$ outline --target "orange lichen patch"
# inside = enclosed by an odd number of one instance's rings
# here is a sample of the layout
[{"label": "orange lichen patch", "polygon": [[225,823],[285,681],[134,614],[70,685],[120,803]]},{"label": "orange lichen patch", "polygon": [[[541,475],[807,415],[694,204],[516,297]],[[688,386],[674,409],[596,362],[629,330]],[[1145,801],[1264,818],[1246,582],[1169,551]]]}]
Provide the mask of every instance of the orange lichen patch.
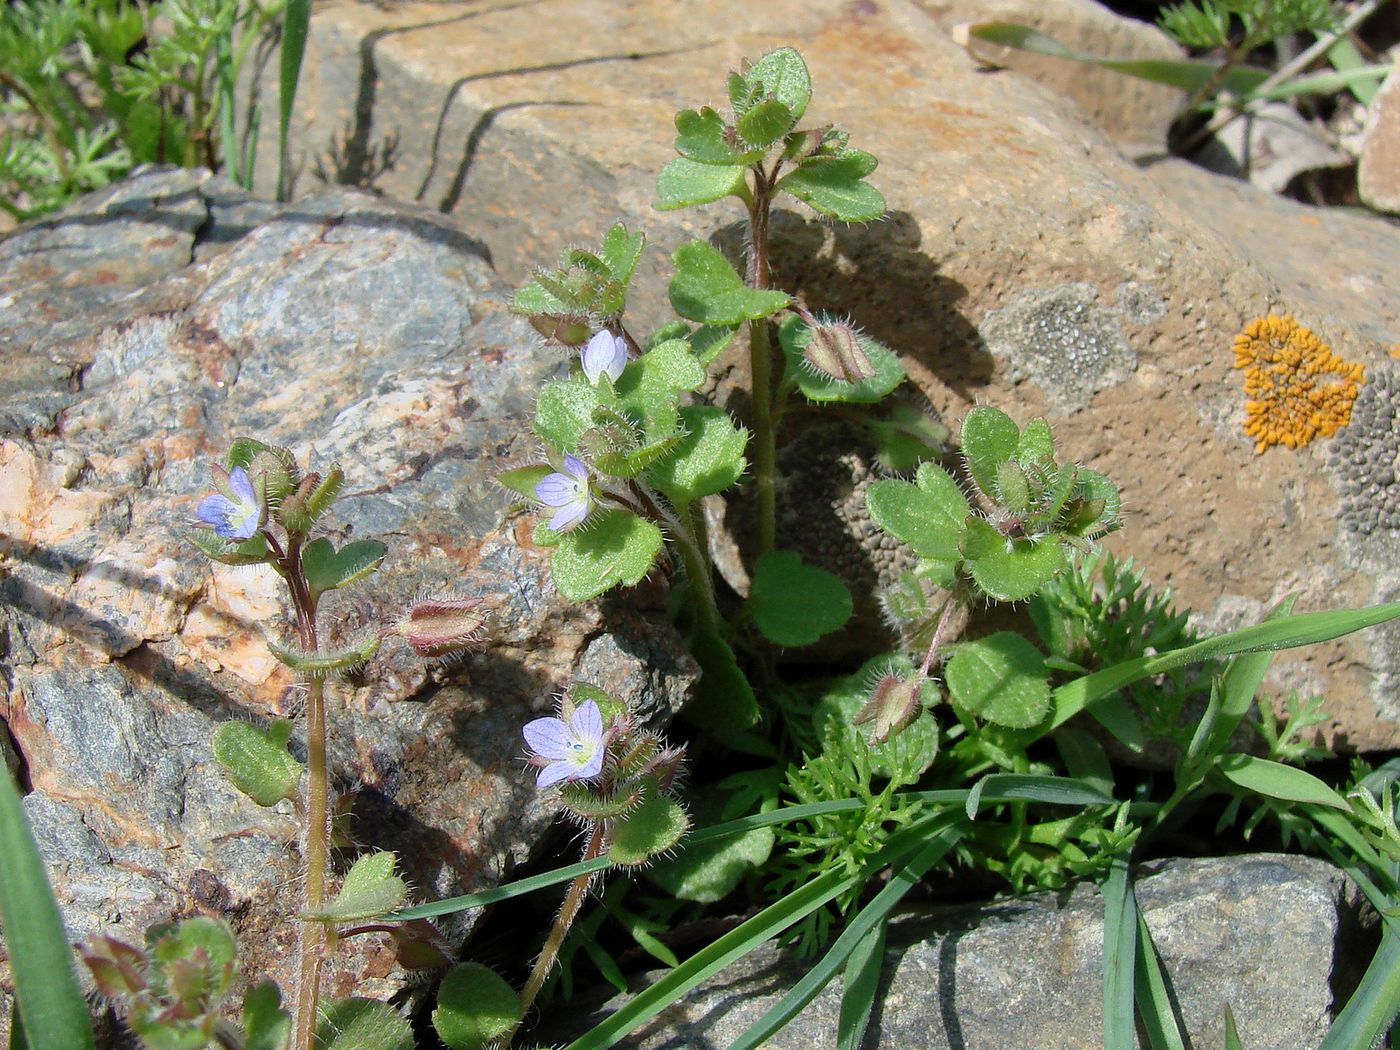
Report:
[{"label": "orange lichen patch", "polygon": [[1256,441],[1256,454],[1275,444],[1297,449],[1319,437],[1329,437],[1348,424],[1360,384],[1365,383],[1363,365],[1345,362],[1311,331],[1299,325],[1292,317],[1271,315],[1251,322],[1234,340],[1235,368],[1245,371],[1246,415],[1244,431]]}]

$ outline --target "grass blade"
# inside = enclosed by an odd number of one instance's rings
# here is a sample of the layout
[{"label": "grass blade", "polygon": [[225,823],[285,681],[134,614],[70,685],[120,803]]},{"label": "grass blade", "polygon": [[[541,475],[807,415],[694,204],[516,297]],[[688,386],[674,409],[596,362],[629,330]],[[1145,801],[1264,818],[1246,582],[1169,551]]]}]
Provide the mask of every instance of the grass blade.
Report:
[{"label": "grass blade", "polygon": [[613,1045],[634,1028],[655,1016],[681,996],[727,965],[830,901],[861,884],[861,876],[843,876],[834,870],[827,872],[776,902],[710,944],[636,996],[589,1032],[568,1046],[566,1050],[596,1050]]},{"label": "grass blade", "polygon": [[1120,858],[1114,861],[1101,891],[1105,903],[1104,932],[1103,1043],[1105,1050],[1134,1050],[1134,998],[1136,945],[1138,928],[1136,903],[1131,890],[1128,860]]},{"label": "grass blade", "polygon": [[1138,1012],[1151,1050],[1186,1050],[1183,1021],[1171,996],[1158,954],[1145,921],[1139,911],[1137,918],[1137,939],[1135,988]]},{"label": "grass blade", "polygon": [[1352,1050],[1377,1046],[1400,1011],[1400,938],[1387,923],[1381,942],[1356,991],[1333,1023],[1318,1050]]},{"label": "grass blade", "polygon": [[[768,1010],[731,1044],[730,1050],[755,1050],[799,1013],[841,969],[856,949],[872,931],[883,926],[888,914],[916,882],[954,846],[960,837],[960,830],[941,817],[942,826],[933,831],[924,846],[903,863],[896,866],[887,884],[853,919],[820,961],[806,972],[781,1000]],[[880,866],[878,858],[870,864],[872,870]]]},{"label": "grass blade", "polygon": [[1091,704],[1142,678],[1214,657],[1223,657],[1241,653],[1290,648],[1331,640],[1400,617],[1400,601],[1360,609],[1319,611],[1293,615],[1225,633],[1167,653],[1134,659],[1090,674],[1057,687],[1053,693],[1055,712],[1049,730],[1057,728]]},{"label": "grass blade", "polygon": [[1239,1038],[1232,1009],[1228,1003],[1224,1006],[1224,1038],[1225,1050],[1243,1050],[1242,1044]]},{"label": "grass blade", "polygon": [[308,37],[311,12],[311,0],[286,0],[279,68],[279,103],[277,199],[282,202],[289,198],[290,190],[287,153],[290,122]]},{"label": "grass blade", "polygon": [[887,926],[887,922],[882,921],[866,934],[850,954],[845,967],[843,993],[838,1019],[837,1050],[859,1050],[874,1007],[883,963]]},{"label": "grass blade", "polygon": [[15,988],[15,997],[30,1050],[92,1050],[94,1043],[88,1011],[74,972],[74,958],[37,846],[26,822],[18,794],[7,771],[0,772],[0,925],[3,929]]}]

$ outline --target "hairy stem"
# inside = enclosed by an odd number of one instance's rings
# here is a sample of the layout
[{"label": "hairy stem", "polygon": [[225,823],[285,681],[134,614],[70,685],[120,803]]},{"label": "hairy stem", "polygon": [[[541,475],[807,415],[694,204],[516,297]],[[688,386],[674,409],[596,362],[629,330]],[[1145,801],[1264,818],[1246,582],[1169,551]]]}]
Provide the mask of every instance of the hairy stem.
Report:
[{"label": "hairy stem", "polygon": [[699,625],[713,631],[718,627],[719,616],[713,581],[713,572],[707,546],[697,520],[699,508],[697,503],[689,509],[682,508],[679,513],[673,513],[664,502],[639,481],[635,480],[628,485],[642,515],[665,526],[681,554],[682,561],[695,596],[694,605]]},{"label": "hairy stem", "polygon": [[[774,549],[776,541],[776,491],[775,432],[773,414],[772,350],[769,321],[763,318],[749,322],[752,421],[754,428],[754,472],[756,493],[757,539],[759,555]],[[769,261],[769,223],[772,197],[771,184],[760,167],[755,169],[755,182],[752,202],[749,207],[749,236],[746,282],[752,288],[761,290],[769,288],[771,280]]]},{"label": "hairy stem", "polygon": [[[522,1017],[529,1010],[542,988],[557,959],[565,938],[581,908],[595,873],[578,876],[570,885],[560,911],[520,996]],[[588,861],[602,854],[604,836],[604,825],[600,822],[595,824],[581,860]],[[506,1050],[518,1028],[519,1023],[496,1041],[497,1050]]]}]

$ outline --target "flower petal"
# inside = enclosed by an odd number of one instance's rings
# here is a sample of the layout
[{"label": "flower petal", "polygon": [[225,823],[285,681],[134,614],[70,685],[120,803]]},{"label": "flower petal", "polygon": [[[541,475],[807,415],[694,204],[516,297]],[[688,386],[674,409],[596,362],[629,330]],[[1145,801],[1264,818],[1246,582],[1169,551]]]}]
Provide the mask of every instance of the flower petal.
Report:
[{"label": "flower petal", "polygon": [[575,754],[572,744],[573,737],[567,724],[559,718],[548,717],[532,720],[521,729],[527,745],[536,756],[552,760],[567,759]]},{"label": "flower petal", "polygon": [[580,766],[576,767],[570,779],[581,781],[590,779],[598,775],[602,769],[606,750],[600,743],[593,750],[587,761]]},{"label": "flower petal", "polygon": [[228,527],[229,519],[238,512],[238,508],[232,501],[222,494],[211,494],[203,498],[196,509],[196,517],[206,524],[213,526],[217,534],[224,535],[223,529]]},{"label": "flower petal", "polygon": [[586,497],[564,506],[557,511],[550,520],[549,527],[556,532],[567,532],[582,522],[586,518],[590,507],[589,502]]},{"label": "flower petal", "polygon": [[585,494],[586,490],[579,480],[563,473],[555,472],[546,476],[537,483],[534,490],[537,499],[545,505],[556,507],[567,506],[579,501]]},{"label": "flower petal", "polygon": [[566,474],[576,478],[580,482],[586,482],[590,475],[589,467],[579,458],[571,454],[566,453],[563,458],[563,467]]},{"label": "flower petal", "polygon": [[573,779],[574,766],[566,761],[556,761],[546,766],[540,771],[537,781],[537,787],[542,788],[551,786],[559,782]]},{"label": "flower petal", "polygon": [[576,709],[571,725],[571,729],[576,739],[600,750],[597,746],[601,744],[604,732],[604,726],[601,711],[596,701],[590,699],[585,701]]},{"label": "flower petal", "polygon": [[228,473],[228,483],[238,502],[244,506],[255,505],[258,501],[253,485],[244,468],[236,467]]}]

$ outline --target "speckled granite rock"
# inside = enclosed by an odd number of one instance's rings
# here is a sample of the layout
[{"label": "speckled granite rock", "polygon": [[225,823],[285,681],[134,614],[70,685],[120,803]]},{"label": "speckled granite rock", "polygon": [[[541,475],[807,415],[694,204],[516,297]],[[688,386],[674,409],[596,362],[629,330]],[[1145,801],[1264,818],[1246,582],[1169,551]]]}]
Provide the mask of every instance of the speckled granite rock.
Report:
[{"label": "speckled granite rock", "polygon": [[[285,445],[321,467],[339,461],[349,480],[329,526],[334,537],[380,537],[391,549],[382,571],[326,613],[347,628],[393,616],[419,593],[482,595],[491,609],[491,642],[459,666],[425,667],[394,639],[360,676],[330,688],[334,776],[357,793],[352,828],[358,844],[399,851],[420,897],[448,895],[491,884],[524,857],[552,817],[520,763],[519,726],[580,675],[661,719],[675,712],[696,672],[664,615],[664,594],[639,590],[614,603],[605,625],[599,607],[566,607],[549,584],[546,555],[528,545],[529,524],[508,519],[491,479],[506,461],[532,455],[528,424],[535,388],[562,365],[506,307],[506,294],[473,241],[447,221],[341,188],[281,208],[251,200],[207,173],[146,172],[0,241],[0,370],[6,385],[0,428],[0,591],[6,688],[1,712],[25,764],[26,806],[74,939],[114,927],[135,938],[148,923],[194,912],[223,916],[241,932],[247,972],[286,977],[296,903],[290,809],[262,810],[237,792],[213,764],[208,742],[213,726],[229,718],[261,720],[297,709],[297,685],[261,641],[288,614],[271,571],[212,568],[185,538],[197,496],[208,490],[210,462],[240,433]],[[372,937],[349,941],[331,986],[336,994],[388,995],[403,984],[387,948]],[[445,924],[453,937],[466,932],[462,917]]]},{"label": "speckled granite rock", "polygon": [[[1304,1050],[1319,1044],[1330,1022],[1334,996],[1344,1001],[1370,954],[1356,927],[1356,889],[1344,875],[1324,862],[1295,856],[1259,855],[1151,864],[1137,874],[1136,896],[1163,962],[1193,1046],[1223,1046],[1223,1007],[1231,1006],[1243,1045],[1264,1050]],[[1102,1046],[1102,900],[1091,886],[1070,892],[906,915],[892,921],[886,948],[880,999],[862,1046],[892,1050],[1002,1050],[1013,1047],[1089,1050]],[[767,947],[741,959],[671,1006],[621,1045],[637,1050],[720,1050],[765,1012],[806,969],[801,963]],[[770,1050],[825,1050],[835,1046],[840,996],[839,980],[820,994],[793,1022],[763,1044]],[[622,1002],[615,998],[595,1014],[543,1032],[546,1041],[565,1039]]]},{"label": "speckled granite rock", "polygon": [[[1274,202],[1227,179],[1142,170],[1084,121],[1082,108],[1013,72],[984,72],[947,36],[946,23],[981,16],[985,3],[818,0],[764,4],[557,0],[486,8],[466,3],[330,4],[317,11],[295,139],[304,188],[318,171],[468,217],[506,280],[520,281],[567,245],[595,241],[619,216],[646,231],[654,248],[643,260],[633,301],[639,331],[665,317],[666,254],[689,236],[733,238],[736,209],[652,212],[654,174],[671,158],[675,109],[716,101],[727,69],[780,43],[801,48],[815,77],[811,119],[839,122],[882,161],[873,178],[891,206],[886,222],[836,229],[787,209],[773,220],[777,277],[815,307],[840,309],[905,356],[913,380],[955,432],[971,403],[994,403],[1021,420],[1046,413],[1065,454],[1106,473],[1122,485],[1128,526],[1111,545],[1137,558],[1153,585],[1172,587],[1178,603],[1221,625],[1255,619],[1286,594],[1299,593],[1299,609],[1369,605],[1400,588],[1400,561],[1364,563],[1353,554],[1326,442],[1258,455],[1242,428],[1245,399],[1230,344],[1249,320],[1289,312],[1347,359],[1376,369],[1400,337],[1400,301],[1383,290],[1400,286],[1400,230],[1379,220]],[[1400,669],[1400,649],[1373,633],[1279,656],[1265,690],[1326,693],[1333,741],[1361,749],[1400,746],[1400,697],[1385,682]]]}]

